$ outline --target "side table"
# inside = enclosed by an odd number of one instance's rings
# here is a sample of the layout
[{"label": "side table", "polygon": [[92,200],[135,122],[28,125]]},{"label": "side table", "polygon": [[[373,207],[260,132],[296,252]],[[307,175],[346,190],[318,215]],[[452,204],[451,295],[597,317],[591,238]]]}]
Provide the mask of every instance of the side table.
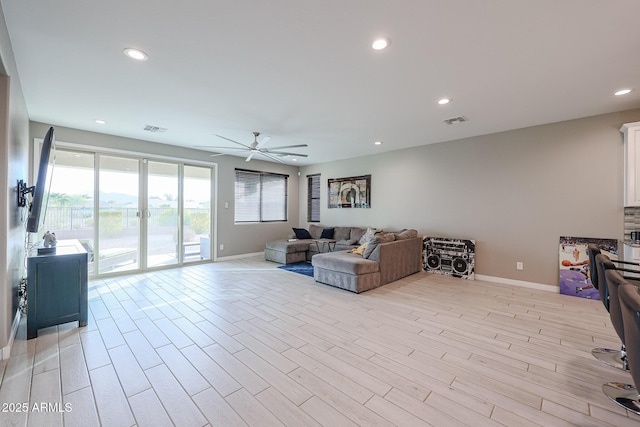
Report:
[{"label": "side table", "polygon": [[318,251],[318,253],[320,253],[324,252],[325,245],[327,247],[327,251],[332,253],[335,249],[336,244],[337,240],[331,239],[321,238],[323,239],[313,239],[317,247]]}]

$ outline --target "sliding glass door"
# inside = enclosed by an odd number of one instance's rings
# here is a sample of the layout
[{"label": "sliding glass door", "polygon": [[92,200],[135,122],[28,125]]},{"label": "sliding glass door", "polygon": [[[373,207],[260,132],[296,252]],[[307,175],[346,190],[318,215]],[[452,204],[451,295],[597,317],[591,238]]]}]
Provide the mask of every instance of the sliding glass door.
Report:
[{"label": "sliding glass door", "polygon": [[183,248],[184,262],[190,262],[202,260],[210,260],[212,243],[210,230],[211,226],[211,195],[212,173],[211,168],[207,167],[184,165],[183,206]]},{"label": "sliding glass door", "polygon": [[[89,254],[89,274],[94,275],[94,267],[93,256],[95,244],[96,219],[95,208],[95,155],[91,153],[69,151],[56,149],[56,158],[51,183],[49,196],[44,219],[44,230],[54,232],[58,240],[78,240],[86,249]],[[38,241],[43,237],[39,234]]]},{"label": "sliding glass door", "polygon": [[98,192],[98,230],[97,261],[99,274],[120,271],[136,270],[140,268],[140,233],[141,215],[139,194],[140,190],[140,162],[136,159],[103,155],[99,157]]},{"label": "sliding glass door", "polygon": [[91,276],[144,270],[212,259],[212,205],[213,167],[106,154],[90,153],[59,148],[53,174],[45,225],[47,229],[56,233],[58,239],[78,239],[89,252],[89,272]]},{"label": "sliding glass door", "polygon": [[145,212],[143,223],[146,222],[146,264],[148,268],[175,264],[179,263],[179,248],[180,244],[179,221],[180,206],[178,164],[164,163],[153,161],[148,161],[146,171],[146,190],[147,194]]}]

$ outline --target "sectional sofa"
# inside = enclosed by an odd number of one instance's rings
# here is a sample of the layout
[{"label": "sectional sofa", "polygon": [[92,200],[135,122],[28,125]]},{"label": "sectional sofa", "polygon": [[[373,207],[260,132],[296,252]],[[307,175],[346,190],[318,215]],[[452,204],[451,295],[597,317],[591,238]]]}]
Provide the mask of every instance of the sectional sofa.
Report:
[{"label": "sectional sofa", "polygon": [[418,236],[416,230],[407,230],[400,233],[384,233],[376,236],[367,242],[362,254],[345,251],[318,254],[311,259],[314,267],[314,277],[316,281],[357,293],[363,292],[384,285],[422,270],[422,238]]},{"label": "sectional sofa", "polygon": [[[326,227],[311,225],[308,231],[310,237],[292,241],[282,240],[267,243],[265,250],[265,259],[285,264],[311,260],[314,270],[314,279],[318,282],[359,293],[384,285],[422,270],[422,239],[415,230],[405,230],[394,232],[384,232],[370,228],[356,227]],[[332,230],[336,246],[334,251],[318,253],[318,247],[313,239],[329,238],[330,233],[326,230]],[[306,237],[302,232],[299,236]]]},{"label": "sectional sofa", "polygon": [[[341,226],[335,227],[331,227],[314,224],[310,224],[308,230],[309,236],[305,238],[285,239],[267,242],[265,249],[265,260],[276,262],[282,264],[288,264],[305,261],[311,261],[313,256],[323,249],[316,244],[313,239],[319,239],[323,236],[331,236],[330,238],[336,240],[334,251],[339,251],[350,250],[358,247],[363,236],[367,231],[369,227],[347,227]],[[306,237],[302,234],[302,229],[294,229],[299,237]],[[324,250],[329,250],[325,246]]]}]

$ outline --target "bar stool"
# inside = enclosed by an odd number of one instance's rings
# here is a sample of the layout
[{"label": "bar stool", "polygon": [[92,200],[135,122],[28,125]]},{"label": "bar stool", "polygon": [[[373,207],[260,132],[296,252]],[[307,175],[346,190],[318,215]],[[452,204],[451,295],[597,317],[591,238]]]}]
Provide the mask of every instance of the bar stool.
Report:
[{"label": "bar stool", "polygon": [[[610,288],[611,312],[612,322],[622,340],[627,346],[627,352],[626,356],[634,385],[640,385],[640,289],[635,285],[628,282],[617,270],[607,270],[606,275]],[[602,385],[603,393],[612,401],[630,411],[640,415],[640,397],[636,386],[617,382],[610,382]]]},{"label": "bar stool", "polygon": [[[607,256],[601,253],[598,247],[594,245],[589,245],[588,250],[590,261],[591,282],[598,289],[602,303],[611,316],[610,303],[610,293],[607,278],[605,274],[605,270],[616,270],[615,266]],[[626,355],[626,349],[623,341],[620,350],[605,348],[594,348],[591,352],[594,357],[600,361],[610,366],[623,370],[628,371],[628,367]]]}]

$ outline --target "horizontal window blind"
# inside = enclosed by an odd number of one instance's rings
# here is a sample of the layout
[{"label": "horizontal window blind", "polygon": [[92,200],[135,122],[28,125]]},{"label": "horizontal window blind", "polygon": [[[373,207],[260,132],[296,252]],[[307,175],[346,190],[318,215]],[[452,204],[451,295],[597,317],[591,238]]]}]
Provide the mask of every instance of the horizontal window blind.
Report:
[{"label": "horizontal window blind", "polygon": [[235,222],[260,222],[287,221],[288,175],[277,174],[265,172],[235,169]]}]

